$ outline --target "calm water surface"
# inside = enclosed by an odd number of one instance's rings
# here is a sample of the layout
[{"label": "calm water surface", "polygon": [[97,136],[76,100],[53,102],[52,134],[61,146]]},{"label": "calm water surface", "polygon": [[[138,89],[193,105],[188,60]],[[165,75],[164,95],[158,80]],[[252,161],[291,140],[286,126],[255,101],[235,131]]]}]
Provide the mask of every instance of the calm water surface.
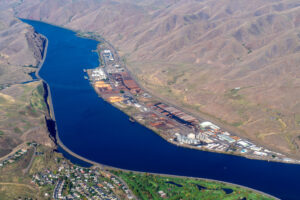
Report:
[{"label": "calm water surface", "polygon": [[132,170],[181,175],[208,178],[226,181],[250,187],[273,195],[283,199],[300,199],[300,165],[285,164],[254,160],[233,156],[200,151],[177,147],[165,141],[150,130],[136,123],[131,123],[126,115],[112,106],[100,99],[84,77],[83,68],[94,68],[98,66],[98,55],[91,50],[95,50],[98,42],[77,37],[74,32],[40,22],[25,20],[39,32],[47,37],[49,42],[47,57],[39,75],[47,81],[51,89],[54,110],[60,139],[70,149],[80,155],[99,163]]}]

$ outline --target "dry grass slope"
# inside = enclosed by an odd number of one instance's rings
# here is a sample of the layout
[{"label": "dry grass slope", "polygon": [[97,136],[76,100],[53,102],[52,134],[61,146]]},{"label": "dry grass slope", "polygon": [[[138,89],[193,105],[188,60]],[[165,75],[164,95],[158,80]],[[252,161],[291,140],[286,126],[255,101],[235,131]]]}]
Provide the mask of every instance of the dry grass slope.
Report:
[{"label": "dry grass slope", "polygon": [[45,103],[43,99],[43,88],[40,82],[33,82],[28,84],[22,85],[14,85],[8,88],[1,90],[0,95],[0,114],[1,112],[0,127],[1,132],[0,139],[0,157],[1,157],[12,151],[13,148],[25,141],[36,141],[42,144],[50,146],[53,145],[48,135],[44,117],[47,112]]}]

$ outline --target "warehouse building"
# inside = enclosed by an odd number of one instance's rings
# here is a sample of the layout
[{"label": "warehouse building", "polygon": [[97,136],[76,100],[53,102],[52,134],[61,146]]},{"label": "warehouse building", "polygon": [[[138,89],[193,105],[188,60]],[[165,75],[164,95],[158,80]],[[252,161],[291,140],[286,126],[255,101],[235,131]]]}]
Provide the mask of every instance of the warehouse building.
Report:
[{"label": "warehouse building", "polygon": [[205,128],[210,128],[214,130],[218,130],[221,128],[212,123],[208,121],[206,121],[201,123],[200,122],[200,127]]}]

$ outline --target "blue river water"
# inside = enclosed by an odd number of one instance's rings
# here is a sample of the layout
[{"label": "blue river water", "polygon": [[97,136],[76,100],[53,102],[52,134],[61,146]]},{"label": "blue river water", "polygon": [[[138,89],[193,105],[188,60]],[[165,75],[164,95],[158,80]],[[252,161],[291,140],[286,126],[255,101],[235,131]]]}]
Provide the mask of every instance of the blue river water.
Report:
[{"label": "blue river water", "polygon": [[55,116],[60,139],[69,149],[78,154],[91,160],[108,165],[121,168],[142,171],[189,176],[207,178],[230,182],[250,187],[270,194],[283,199],[300,199],[300,165],[287,164],[247,159],[241,157],[208,152],[200,151],[178,147],[167,142],[150,130],[136,123],[131,123],[126,115],[98,97],[90,85],[88,80],[84,79],[83,68],[94,68],[98,66],[98,55],[92,51],[96,49],[97,41],[77,37],[75,33],[69,30],[40,22],[23,20],[33,26],[35,30],[48,38],[48,47],[47,56],[39,75],[50,85]]}]

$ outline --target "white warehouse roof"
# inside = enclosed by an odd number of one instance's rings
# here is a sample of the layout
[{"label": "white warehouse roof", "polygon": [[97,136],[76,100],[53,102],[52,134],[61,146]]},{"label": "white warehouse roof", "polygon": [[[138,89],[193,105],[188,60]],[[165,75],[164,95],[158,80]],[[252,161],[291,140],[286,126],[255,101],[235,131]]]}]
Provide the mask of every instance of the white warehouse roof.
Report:
[{"label": "white warehouse roof", "polygon": [[206,121],[201,123],[200,122],[200,126],[204,127],[208,127],[214,124],[210,123],[212,122]]},{"label": "white warehouse roof", "polygon": [[200,126],[204,128],[209,127],[213,129],[221,129],[219,127],[212,123],[208,121],[207,121],[200,123]]}]

